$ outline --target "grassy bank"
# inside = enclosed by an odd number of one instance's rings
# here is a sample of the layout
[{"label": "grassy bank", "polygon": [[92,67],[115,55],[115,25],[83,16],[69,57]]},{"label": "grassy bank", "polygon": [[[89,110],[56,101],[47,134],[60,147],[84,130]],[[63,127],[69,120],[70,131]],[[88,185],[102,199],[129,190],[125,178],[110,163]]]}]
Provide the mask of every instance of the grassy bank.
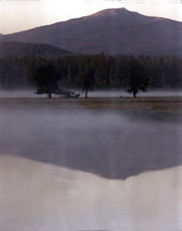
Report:
[{"label": "grassy bank", "polygon": [[111,110],[142,111],[148,111],[171,112],[182,112],[182,97],[142,97],[134,99],[135,98],[116,98],[114,97],[108,98],[90,98],[86,99],[82,98],[74,99],[57,99],[35,98],[0,98],[0,108],[13,109],[32,108],[30,109],[37,108],[64,109],[87,109],[87,110],[91,109]]}]

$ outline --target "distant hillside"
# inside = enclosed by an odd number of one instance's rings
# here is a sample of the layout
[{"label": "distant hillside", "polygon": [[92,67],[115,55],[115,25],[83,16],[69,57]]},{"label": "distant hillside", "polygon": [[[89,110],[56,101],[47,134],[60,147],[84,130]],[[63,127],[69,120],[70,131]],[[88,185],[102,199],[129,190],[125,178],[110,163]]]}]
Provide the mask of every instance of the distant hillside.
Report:
[{"label": "distant hillside", "polygon": [[163,18],[145,16],[137,13],[129,11],[124,8],[118,9],[108,9],[89,16],[40,27],[25,31],[8,35],[4,35],[3,39],[10,41],[15,41],[37,43],[44,43],[59,47],[73,52],[79,52],[89,54],[94,54],[102,52],[102,51],[108,54],[114,54],[121,53],[119,54],[150,55],[165,55],[182,54],[182,23],[176,21]]},{"label": "distant hillside", "polygon": [[49,57],[54,56],[60,56],[71,53],[67,51],[50,45],[42,44],[36,44],[26,43],[14,42],[0,41],[0,58],[2,58],[8,56],[18,56],[18,57],[34,55],[39,56]]}]

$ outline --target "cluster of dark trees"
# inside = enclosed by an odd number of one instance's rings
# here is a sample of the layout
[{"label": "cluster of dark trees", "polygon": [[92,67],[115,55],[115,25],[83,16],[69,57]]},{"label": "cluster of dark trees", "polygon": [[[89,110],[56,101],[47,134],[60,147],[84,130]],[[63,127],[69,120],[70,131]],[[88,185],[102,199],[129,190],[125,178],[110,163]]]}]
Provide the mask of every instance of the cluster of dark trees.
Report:
[{"label": "cluster of dark trees", "polygon": [[[0,59],[0,88],[9,89],[20,87],[33,87],[38,86],[39,92],[49,90],[41,89],[47,87],[42,85],[45,83],[53,88],[52,93],[59,91],[57,90],[58,86],[62,88],[81,88],[85,90],[86,97],[89,90],[93,90],[93,88],[124,88],[135,97],[139,90],[145,91],[149,84],[151,88],[178,88],[182,87],[182,57],[173,56],[155,57],[140,56],[138,57],[118,55],[116,56],[109,56],[103,53],[96,55],[83,55],[81,54],[58,57],[48,59],[43,57],[30,56],[19,58],[15,56],[11,56]],[[47,75],[48,80],[44,80]]]}]

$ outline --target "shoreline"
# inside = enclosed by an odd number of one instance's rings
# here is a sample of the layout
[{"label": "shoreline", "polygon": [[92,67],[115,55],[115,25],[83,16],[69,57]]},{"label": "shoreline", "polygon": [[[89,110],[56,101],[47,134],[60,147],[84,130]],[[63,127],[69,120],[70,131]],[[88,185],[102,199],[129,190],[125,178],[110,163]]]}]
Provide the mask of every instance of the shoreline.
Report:
[{"label": "shoreline", "polygon": [[26,108],[35,109],[44,109],[42,108],[51,109],[70,109],[79,110],[83,109],[90,110],[108,110],[137,111],[172,112],[182,112],[182,97],[140,97],[136,98],[126,97],[91,97],[89,98],[67,99],[51,98],[53,99],[41,98],[0,98],[0,109],[28,109]]}]

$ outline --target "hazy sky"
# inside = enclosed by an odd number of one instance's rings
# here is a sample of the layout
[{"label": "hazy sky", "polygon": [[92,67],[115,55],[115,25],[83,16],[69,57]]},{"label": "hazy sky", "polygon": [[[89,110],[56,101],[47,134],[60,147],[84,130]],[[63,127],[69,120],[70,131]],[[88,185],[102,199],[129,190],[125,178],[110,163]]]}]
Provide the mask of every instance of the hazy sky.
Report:
[{"label": "hazy sky", "polygon": [[6,34],[24,30],[47,24],[52,24],[52,23],[69,19],[88,15],[96,12],[103,9],[112,8],[117,8],[124,7],[132,11],[136,11],[142,14],[146,15],[155,16],[159,16],[174,19],[182,22],[182,0],[0,0],[0,33]]}]

